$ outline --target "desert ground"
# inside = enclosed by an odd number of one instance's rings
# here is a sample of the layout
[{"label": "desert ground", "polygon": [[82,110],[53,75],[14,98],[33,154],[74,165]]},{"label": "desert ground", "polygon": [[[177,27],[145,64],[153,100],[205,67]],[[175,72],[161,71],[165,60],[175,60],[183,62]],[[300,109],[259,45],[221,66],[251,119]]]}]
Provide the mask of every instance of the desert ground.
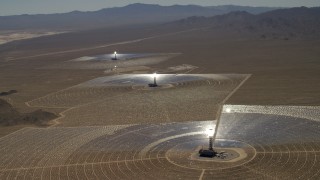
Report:
[{"label": "desert ground", "polygon": [[[53,66],[60,62],[64,62],[81,57],[86,56],[111,53],[115,50],[125,53],[180,53],[182,54],[159,64],[151,66],[154,70],[184,64],[188,64],[200,67],[193,73],[210,73],[214,74],[225,73],[253,74],[249,81],[230,99],[230,103],[244,104],[303,105],[319,105],[319,88],[316,82],[319,76],[319,69],[318,59],[320,50],[319,40],[304,40],[300,39],[284,40],[275,39],[267,40],[263,40],[252,37],[244,37],[226,34],[219,34],[201,29],[197,31],[183,32],[169,35],[165,31],[164,36],[159,36],[160,32],[150,32],[144,36],[142,32],[132,31],[132,37],[128,37],[123,32],[119,32],[120,39],[117,41],[113,35],[109,40],[104,33],[95,32],[94,36],[85,36],[85,34],[75,35],[70,36],[71,40],[63,37],[54,40],[59,44],[63,44],[65,48],[51,44],[52,39],[42,40],[25,41],[8,45],[2,48],[1,59],[9,62],[2,64],[2,78],[6,73],[9,77],[11,72],[6,72],[8,68],[13,71],[11,67],[19,64],[20,72],[28,77],[26,73],[49,73],[54,71],[42,70],[43,66]],[[84,73],[91,73],[95,75],[101,75],[102,71],[93,71],[90,69],[80,71]],[[103,44],[99,42],[95,45],[87,41],[93,41],[102,37],[107,41]],[[60,72],[56,73],[57,76],[62,75],[66,71],[67,75],[75,70],[55,70]],[[157,33],[153,39],[140,40],[146,37],[150,37]],[[79,81],[74,83],[71,80],[70,85],[78,84]],[[13,47],[19,50],[6,50]],[[123,39],[127,37],[131,43]],[[27,45],[29,41],[33,47]],[[120,45],[115,42],[122,42]],[[137,39],[142,41],[133,41]],[[16,76],[20,76],[15,72]],[[60,89],[64,89],[63,85]],[[75,41],[76,43],[70,44]]]},{"label": "desert ground", "polygon": [[20,30],[22,31],[0,31],[0,45],[5,44],[10,42],[19,40],[30,39],[43,36],[47,36],[64,33],[64,32],[46,31],[37,31],[39,32],[31,31],[24,31]]},{"label": "desert ground", "polygon": [[[0,86],[3,93],[14,89],[18,92],[0,98],[8,102],[20,113],[29,113],[40,109],[60,116],[48,123],[46,127],[38,127],[33,124],[21,124],[13,126],[1,126],[0,150],[1,154],[0,179],[79,179],[83,177],[90,179],[210,179],[214,177],[224,179],[233,177],[275,179],[289,178],[315,179],[319,178],[319,143],[320,67],[320,41],[316,39],[261,39],[255,36],[217,31],[209,28],[186,30],[177,29],[169,32],[159,29],[135,28],[129,29],[99,30],[57,35],[13,42],[0,46]],[[204,134],[205,129],[214,126],[218,119],[220,123],[217,132],[217,146],[228,149],[235,149],[239,151],[239,161],[213,161],[192,159],[198,147],[207,145],[207,138]],[[75,61],[76,59],[107,54],[111,56],[114,51],[125,54],[154,54],[149,56],[116,61],[100,60]],[[154,80],[149,76],[154,72],[158,72],[159,87],[152,89],[146,85]]]}]

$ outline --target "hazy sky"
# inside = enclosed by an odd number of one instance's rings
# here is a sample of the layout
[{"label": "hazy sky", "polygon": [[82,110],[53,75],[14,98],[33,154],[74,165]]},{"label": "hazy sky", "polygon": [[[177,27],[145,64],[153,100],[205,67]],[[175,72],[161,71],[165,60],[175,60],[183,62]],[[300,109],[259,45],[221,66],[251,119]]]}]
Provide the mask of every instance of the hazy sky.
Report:
[{"label": "hazy sky", "polygon": [[67,12],[75,10],[88,11],[96,10],[109,7],[116,7],[123,6],[134,3],[139,3],[158,4],[162,5],[185,4],[194,4],[206,6],[222,5],[231,4],[235,5],[256,6],[267,6],[280,7],[315,6],[320,6],[320,0],[142,0],[138,1],[132,0],[0,0],[0,16],[8,15],[25,14],[33,14],[42,13],[46,14],[50,13]]}]

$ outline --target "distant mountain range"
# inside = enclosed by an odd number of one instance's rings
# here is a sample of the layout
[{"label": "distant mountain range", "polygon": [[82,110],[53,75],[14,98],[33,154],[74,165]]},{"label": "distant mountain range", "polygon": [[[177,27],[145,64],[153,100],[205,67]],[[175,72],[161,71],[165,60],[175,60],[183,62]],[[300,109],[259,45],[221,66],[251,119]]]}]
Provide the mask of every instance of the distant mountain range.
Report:
[{"label": "distant mountain range", "polygon": [[131,25],[151,23],[157,23],[173,21],[193,16],[203,16],[207,17],[225,14],[234,11],[245,11],[253,14],[257,14],[277,9],[276,8],[262,7],[230,6],[232,5],[224,6],[219,6],[205,7],[193,5],[183,5],[165,6],[145,4],[133,4],[124,7],[103,9],[98,11],[86,12],[74,11],[69,13],[53,14],[43,15],[45,14],[33,15],[27,15],[5,16],[0,17],[0,30],[28,30],[37,29],[64,30],[89,29],[111,27],[126,25]]},{"label": "distant mountain range", "polygon": [[227,14],[210,17],[191,17],[166,24],[163,28],[182,27],[188,28],[203,27],[211,27],[212,29],[238,33],[259,34],[263,38],[277,38],[281,37],[286,39],[294,37],[316,37],[314,36],[320,37],[320,7],[309,8],[305,7],[298,7],[300,8],[280,9],[271,11],[259,14],[252,14],[244,11],[232,12]]}]

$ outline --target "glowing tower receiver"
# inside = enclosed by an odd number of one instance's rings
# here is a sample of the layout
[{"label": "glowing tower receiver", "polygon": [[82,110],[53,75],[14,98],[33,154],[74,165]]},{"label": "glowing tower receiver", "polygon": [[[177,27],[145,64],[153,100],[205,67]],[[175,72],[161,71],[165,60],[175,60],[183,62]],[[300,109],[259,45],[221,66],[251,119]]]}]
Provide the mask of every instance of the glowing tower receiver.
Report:
[{"label": "glowing tower receiver", "polygon": [[153,84],[149,84],[149,87],[158,87],[156,79],[158,75],[156,72],[152,74],[152,75],[154,82]]},{"label": "glowing tower receiver", "polygon": [[157,86],[156,77],[157,79],[157,75],[156,71],[153,75],[154,79],[154,85]]},{"label": "glowing tower receiver", "polygon": [[213,142],[214,130],[215,129],[211,128],[206,130],[206,134],[208,135],[209,139],[209,150],[213,151]]},{"label": "glowing tower receiver", "polygon": [[117,51],[114,52],[114,58],[113,56],[112,60],[117,60]]},{"label": "glowing tower receiver", "polygon": [[203,149],[205,148],[200,149],[199,152],[200,157],[207,157],[211,158],[216,157],[219,155],[219,156],[223,154],[224,153],[220,153],[216,152],[213,148],[214,138],[215,131],[215,127],[212,127],[208,128],[205,132],[209,139],[209,148],[207,149]]}]

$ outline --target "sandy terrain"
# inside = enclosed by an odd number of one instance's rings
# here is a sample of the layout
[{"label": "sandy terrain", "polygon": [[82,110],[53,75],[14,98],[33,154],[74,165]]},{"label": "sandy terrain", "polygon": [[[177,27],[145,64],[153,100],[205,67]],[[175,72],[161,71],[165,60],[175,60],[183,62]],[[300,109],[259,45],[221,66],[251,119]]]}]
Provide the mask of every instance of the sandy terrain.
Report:
[{"label": "sandy terrain", "polygon": [[38,37],[47,36],[64,33],[66,32],[54,32],[50,31],[44,32],[38,31],[40,32],[30,31],[0,31],[0,45],[3,44],[8,43],[14,41],[21,40],[30,39]]},{"label": "sandy terrain", "polygon": [[[27,128],[23,126],[1,127],[0,150],[0,179],[28,178],[32,179],[80,179],[84,177],[90,179],[226,179],[237,177],[244,179],[282,179],[286,178],[317,179],[319,175],[319,136],[318,107],[307,107],[311,105],[320,105],[319,68],[320,40],[262,40],[203,29],[173,33],[145,30],[129,31],[122,29],[111,35],[103,31],[85,32],[16,42],[0,46],[0,81],[1,93],[13,89],[19,92],[1,97],[9,102],[21,112],[30,112],[39,108],[62,115],[53,122],[56,127],[42,128]],[[116,49],[123,52],[146,53],[158,53],[179,52],[181,55],[158,59],[153,62],[149,59],[137,59],[138,63],[128,63],[122,70],[127,73],[131,71],[142,70],[150,74],[155,71],[162,72],[170,72],[174,78],[177,72],[184,74],[219,74],[210,78],[174,81],[164,83],[171,85],[155,90],[151,90],[141,85],[153,79],[141,78],[135,79],[138,75],[121,75],[121,72],[105,72],[113,66],[104,62],[70,62],[80,57],[89,57],[112,52]],[[195,149],[207,143],[207,137],[203,134],[207,128],[215,125],[214,119],[218,119],[222,105],[227,102],[231,112],[221,114],[217,137],[226,146],[230,146],[230,142],[241,142],[244,146],[235,148],[242,148],[245,158],[224,165],[223,169],[204,169],[204,167],[221,167],[215,162],[189,161],[188,157],[195,153]],[[251,74],[249,80],[245,74]],[[237,107],[232,104],[242,104]],[[115,74],[120,76],[109,77]]]},{"label": "sandy terrain", "polygon": [[[60,34],[51,37],[54,32],[10,32],[0,33],[0,92],[9,92],[13,89],[15,93],[4,93],[1,97],[22,113],[29,113],[39,109],[55,113],[60,116],[49,123],[50,127],[44,128],[37,127],[33,124],[28,125],[0,126],[0,179],[233,179],[319,179],[320,175],[320,127],[319,123],[320,111],[320,40],[316,35],[312,38],[296,37],[277,38],[273,35],[263,38],[258,30],[255,35],[245,31],[245,27],[220,29],[207,26],[173,26],[168,24],[163,26],[140,26],[110,29],[102,29]],[[191,157],[198,156],[198,148],[208,146],[208,138],[204,132],[216,126],[216,149],[237,149],[238,155],[228,162],[221,159],[217,161]],[[158,71],[157,81],[160,86],[156,88],[149,88],[146,84],[154,82],[150,74]],[[120,62],[110,60],[113,51],[119,51]]]},{"label": "sandy terrain", "polygon": [[[8,44],[0,47],[0,70],[0,83],[1,91],[18,90],[19,93],[1,97],[12,104],[22,112],[30,112],[36,109],[26,106],[26,102],[54,93],[98,77],[105,76],[105,71],[110,74],[125,72],[130,73],[139,70],[150,73],[155,71],[175,73],[229,73],[252,74],[251,78],[228,100],[229,104],[279,105],[319,105],[320,93],[320,87],[317,82],[320,76],[319,71],[320,66],[317,60],[320,55],[320,44],[318,40],[258,40],[251,37],[242,37],[235,34],[225,34],[202,28],[194,30],[170,32],[166,31],[162,33],[155,30],[134,30],[129,32],[124,29],[119,29],[116,33],[120,36],[110,36],[104,31],[84,32],[77,34],[65,34],[57,36],[18,42],[14,45]],[[70,60],[86,56],[94,56],[112,52],[116,49],[122,52],[149,53],[156,53],[179,52],[181,55],[151,62],[147,59],[134,61],[124,69],[119,68],[118,72],[110,72],[112,66],[98,62],[94,63],[82,62],[70,62]],[[58,114],[68,109],[70,107],[48,108],[50,106],[42,108]],[[188,64],[187,68],[182,64]]]},{"label": "sandy terrain", "polygon": [[[61,40],[68,50],[74,48],[72,51],[59,51],[60,47],[52,47],[44,42],[38,42],[32,44],[37,51],[26,46],[27,42],[17,46],[18,50],[12,50],[8,52],[0,54],[4,60],[9,57],[17,58],[21,63],[31,61],[33,65],[40,64],[47,67],[55,64],[84,56],[98,55],[108,52],[112,52],[116,49],[127,52],[147,53],[164,52],[180,52],[181,55],[155,66],[161,68],[166,68],[183,64],[188,64],[199,67],[195,73],[238,73],[253,74],[252,78],[230,99],[229,103],[242,104],[305,105],[319,105],[320,89],[316,82],[319,78],[319,65],[318,60],[320,49],[320,44],[318,40],[258,40],[248,37],[244,37],[233,35],[224,35],[218,32],[212,32],[208,30],[200,30],[165,36],[158,36],[151,39],[146,39],[142,40],[143,35],[137,32],[130,39],[137,37],[138,41],[132,40],[130,44],[116,43],[117,41],[113,39],[109,41],[114,46],[100,45],[96,45],[96,49],[90,47],[92,43],[87,43],[85,37],[84,39],[73,37],[74,41],[81,41],[70,45],[72,41],[64,42]],[[104,35],[98,33],[91,37],[92,41]],[[119,42],[127,42],[121,39],[131,35],[127,34],[126,36],[119,38]],[[42,56],[27,56],[31,54],[35,55],[42,54]],[[41,54],[45,51],[53,53],[47,53]],[[83,63],[82,68],[87,66]],[[78,49],[79,45],[83,48]],[[109,39],[106,39],[106,45]],[[4,63],[3,67],[8,65]]]}]

